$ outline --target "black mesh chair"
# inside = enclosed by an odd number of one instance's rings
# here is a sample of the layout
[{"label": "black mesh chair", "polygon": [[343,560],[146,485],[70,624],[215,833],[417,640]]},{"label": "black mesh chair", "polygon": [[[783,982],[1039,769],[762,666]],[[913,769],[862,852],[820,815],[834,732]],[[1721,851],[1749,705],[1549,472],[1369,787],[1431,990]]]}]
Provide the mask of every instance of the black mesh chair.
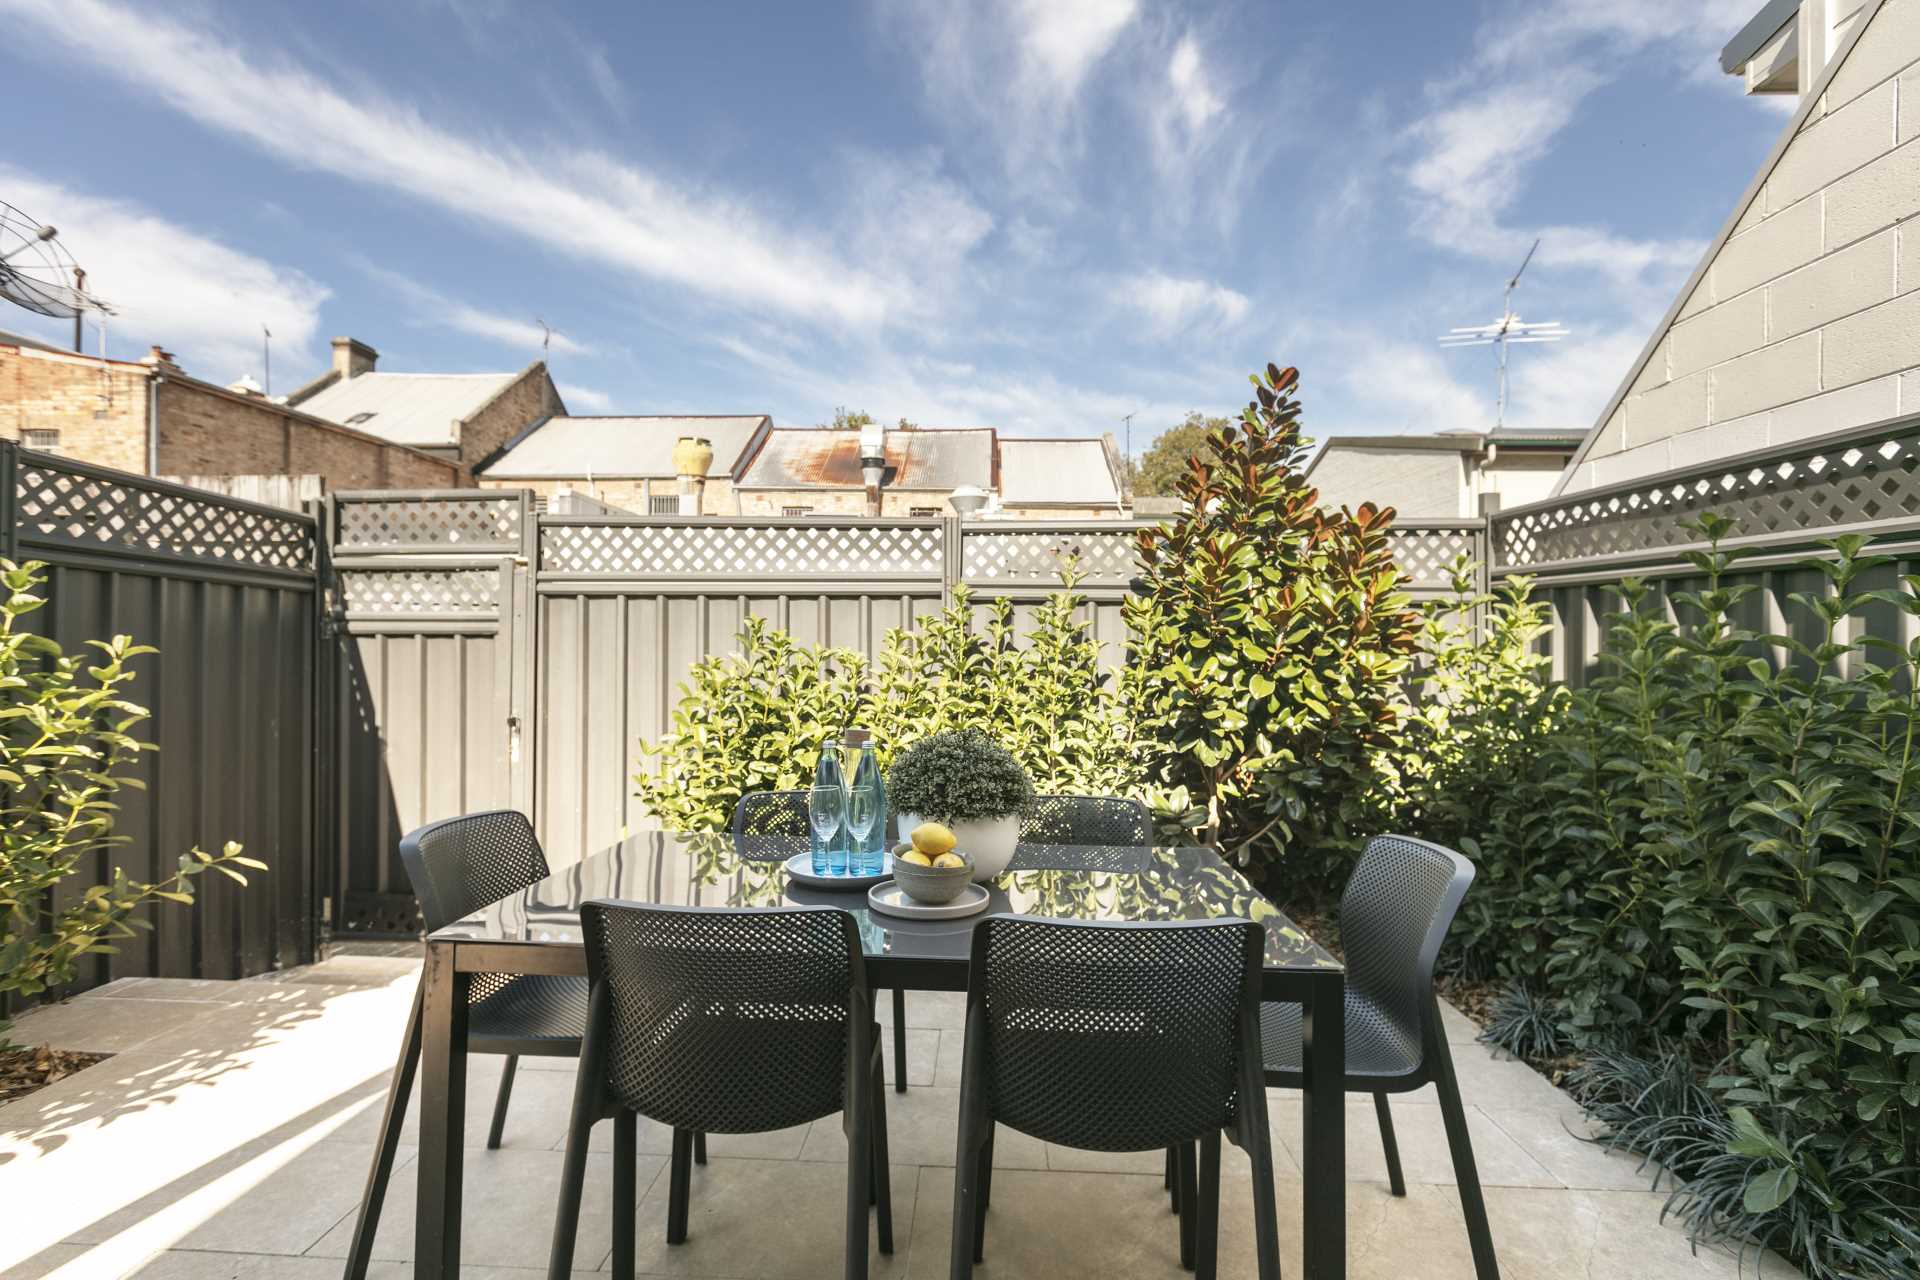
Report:
[{"label": "black mesh chair", "polygon": [[1182,1217],[1181,1260],[1203,1278],[1214,1275],[1217,1250],[1221,1132],[1250,1155],[1260,1277],[1278,1278],[1277,1217],[1260,1043],[1259,998],[1264,936],[1259,926],[1242,920],[1107,925],[996,915],[973,931],[960,1109],[950,1275],[964,1280],[984,1257],[985,1218],[990,1207],[993,1135],[998,1123],[1058,1145],[1099,1151],[1199,1150],[1199,1167],[1183,1158],[1180,1178],[1190,1212]]},{"label": "black mesh chair", "polygon": [[1151,844],[1152,830],[1148,812],[1138,801],[1112,796],[1060,795],[1040,795],[1022,818],[1019,837],[1022,842],[1088,846],[1144,847]]},{"label": "black mesh chair", "polygon": [[[528,819],[516,811],[498,809],[429,823],[402,838],[399,852],[429,933],[538,883],[551,873]],[[467,1052],[506,1055],[487,1140],[489,1150],[500,1145],[518,1059],[520,1055],[576,1056],[586,1023],[587,983],[576,976],[472,974],[469,994]],[[365,1274],[421,1050],[421,994],[417,994],[389,1094],[374,1161],[359,1210],[345,1274],[349,1280],[360,1280]]]},{"label": "black mesh chair", "polygon": [[[1434,970],[1440,947],[1476,871],[1467,858],[1440,846],[1400,835],[1372,838],[1344,890],[1339,920],[1347,973],[1344,1026],[1346,1051],[1345,1090],[1373,1094],[1393,1196],[1406,1195],[1387,1097],[1434,1083],[1453,1162],[1478,1280],[1497,1280],[1498,1271],[1463,1107],[1434,992]],[[1270,1087],[1297,1088],[1302,1084],[1302,1009],[1295,1004],[1267,1003],[1261,1009],[1265,1080]]]},{"label": "black mesh chair", "polygon": [[[809,794],[804,790],[746,793],[735,806],[732,822],[733,841],[738,855],[745,860],[781,862],[811,849],[811,837],[807,811]],[[896,1092],[907,1091],[907,1071],[904,992],[897,988],[892,991],[892,1011]]]},{"label": "black mesh chair", "polygon": [[583,904],[582,920],[590,983],[588,1027],[581,1055],[551,1253],[550,1275],[566,1280],[571,1271],[591,1127],[603,1117],[615,1120],[612,1273],[621,1280],[634,1276],[637,1116],[644,1115],[673,1129],[666,1242],[677,1245],[687,1238],[693,1134],[759,1132],[792,1126],[841,1112],[848,1138],[845,1275],[864,1280],[868,1271],[868,1204],[877,1206],[880,1251],[892,1253],[889,1170],[881,1067],[857,924],[849,912],[828,908],[718,910],[596,901]]}]

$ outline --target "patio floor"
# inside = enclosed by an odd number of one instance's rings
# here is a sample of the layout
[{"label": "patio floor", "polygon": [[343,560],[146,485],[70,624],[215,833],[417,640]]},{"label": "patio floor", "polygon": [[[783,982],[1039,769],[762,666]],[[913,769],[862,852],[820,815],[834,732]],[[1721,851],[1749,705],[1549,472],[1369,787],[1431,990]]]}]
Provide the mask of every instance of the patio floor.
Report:
[{"label": "patio floor", "polygon": [[[359,946],[304,969],[237,983],[130,979],[18,1020],[13,1039],[117,1056],[0,1109],[0,1277],[316,1280],[339,1275],[417,969],[417,947]],[[1632,1161],[1582,1142],[1579,1109],[1523,1063],[1491,1059],[1461,1015],[1446,1010],[1503,1275],[1510,1280],[1723,1278],[1742,1274],[1736,1258],[1715,1249],[1693,1253]],[[844,1148],[837,1118],[777,1133],[711,1139],[711,1164],[695,1170],[688,1242],[665,1246],[667,1132],[641,1122],[639,1271],[730,1280],[838,1275]],[[982,1277],[1179,1276],[1176,1231],[1160,1185],[1160,1155],[1114,1156],[1064,1150],[1002,1129]],[[464,1274],[495,1280],[543,1275],[573,1076],[572,1060],[523,1060],[501,1151],[483,1149],[499,1060],[476,1056],[470,1072]],[[1349,1106],[1349,1274],[1356,1280],[1469,1280],[1473,1273],[1437,1108],[1429,1090],[1393,1102],[1409,1195],[1390,1197],[1369,1102]],[[874,1276],[921,1278],[946,1274],[960,1047],[961,996],[909,995],[909,1093],[888,1095],[897,1253],[875,1259]],[[1298,1221],[1300,1107],[1296,1095],[1271,1093],[1285,1275],[1301,1275]],[[1253,1276],[1252,1219],[1245,1159],[1229,1146],[1222,1165],[1221,1276]],[[375,1253],[378,1280],[410,1275],[413,1137],[411,1115]],[[610,1252],[608,1126],[600,1126],[576,1257],[589,1275]],[[1772,1256],[1759,1275],[1798,1274]]]}]

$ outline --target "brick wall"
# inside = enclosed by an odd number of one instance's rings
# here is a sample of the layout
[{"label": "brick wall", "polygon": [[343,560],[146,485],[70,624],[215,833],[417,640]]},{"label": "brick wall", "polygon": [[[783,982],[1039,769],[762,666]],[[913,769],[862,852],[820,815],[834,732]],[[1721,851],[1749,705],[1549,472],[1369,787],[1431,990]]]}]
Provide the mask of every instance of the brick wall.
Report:
[{"label": "brick wall", "polygon": [[501,393],[463,422],[460,429],[460,464],[469,475],[536,420],[564,412],[564,406],[543,363],[538,362],[525,371]]},{"label": "brick wall", "polygon": [[0,436],[21,441],[28,430],[58,430],[60,453],[141,474],[147,470],[147,371],[144,367],[22,347],[0,346]]},{"label": "brick wall", "polygon": [[1567,485],[1567,493],[1629,480],[1920,411],[1920,2],[1885,0],[1840,65],[1615,409],[1608,416]]}]

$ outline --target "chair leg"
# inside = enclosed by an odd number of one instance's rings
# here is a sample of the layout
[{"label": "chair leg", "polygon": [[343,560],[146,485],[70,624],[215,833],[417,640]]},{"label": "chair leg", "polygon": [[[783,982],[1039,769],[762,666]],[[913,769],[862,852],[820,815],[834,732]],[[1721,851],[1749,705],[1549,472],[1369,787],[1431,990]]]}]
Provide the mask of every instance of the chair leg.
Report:
[{"label": "chair leg", "polygon": [[622,1107],[615,1116],[615,1140],[613,1182],[613,1215],[611,1268],[614,1280],[633,1280],[635,1272],[635,1243],[637,1204],[637,1118],[634,1112]]},{"label": "chair leg", "polygon": [[1404,1197],[1406,1192],[1393,1124],[1386,1094],[1377,1092],[1373,1096],[1389,1177],[1391,1194],[1397,1197]]},{"label": "chair leg", "polygon": [[421,1053],[422,992],[417,993],[403,1038],[401,1051],[389,1088],[377,1147],[358,1212],[345,1271],[345,1280],[363,1280],[369,1267],[372,1247]]},{"label": "chair leg", "polygon": [[549,1276],[558,1280],[571,1279],[591,1128],[600,1115],[599,1093],[593,1075],[598,1068],[591,1049],[583,1046],[583,1058],[576,1084],[575,1097],[569,1124],[556,1210],[554,1237],[550,1253]]},{"label": "chair leg", "polygon": [[1433,1066],[1433,1074],[1465,1219],[1477,1280],[1498,1280],[1499,1273],[1463,1106],[1444,1036],[1437,1033],[1438,1012],[1429,1017],[1428,1056]]},{"label": "chair leg", "polygon": [[708,1163],[706,1135],[705,1131],[695,1131],[693,1139],[693,1153],[694,1163],[703,1166]]},{"label": "chair leg", "polygon": [[905,1008],[904,989],[896,987],[892,992],[895,1091],[903,1093],[907,1090],[907,1063],[905,1029]]},{"label": "chair leg", "polygon": [[497,1094],[486,1145],[491,1151],[501,1146],[502,1135],[517,1066],[517,1055],[507,1055]]},{"label": "chair leg", "polygon": [[1220,1195],[1221,1136],[1219,1130],[1212,1130],[1200,1140],[1198,1181],[1196,1187],[1197,1211],[1195,1265],[1196,1280],[1213,1280],[1216,1275]]},{"label": "chair leg", "polygon": [[977,1247],[984,1243],[975,1218],[984,1212],[979,1205],[980,1153],[992,1124],[984,1094],[984,1066],[981,1038],[984,1032],[979,1013],[970,1003],[963,1064],[956,1152],[949,1272],[950,1280],[971,1280]]},{"label": "chair leg", "polygon": [[989,1121],[987,1140],[980,1146],[977,1160],[978,1170],[978,1185],[977,1206],[973,1218],[972,1245],[974,1263],[984,1263],[984,1241],[987,1214],[990,1206],[991,1184],[993,1163],[992,1136],[992,1122]]},{"label": "chair leg", "polygon": [[876,1054],[872,1088],[872,1127],[870,1184],[876,1215],[876,1226],[879,1250],[882,1255],[891,1255],[894,1251],[891,1211],[890,1158],[886,1123],[883,1070]]},{"label": "chair leg", "polygon": [[[844,1255],[844,1274],[847,1280],[867,1280],[869,1269],[868,1228],[870,1203],[873,1198],[872,1177],[874,1154],[872,1079],[879,1074],[877,1063],[864,1080],[859,1080],[860,1071],[849,1072],[858,1081],[849,1091],[847,1118],[851,1123],[847,1136],[848,1141]],[[870,1049],[871,1042],[867,1041],[859,1047]]]},{"label": "chair leg", "polygon": [[1164,1151],[1163,1174],[1163,1189],[1169,1191],[1171,1199],[1174,1183],[1174,1166],[1175,1158],[1173,1148],[1169,1147]]},{"label": "chair leg", "polygon": [[670,1177],[667,1240],[668,1245],[684,1243],[687,1233],[693,1131],[676,1128],[673,1132],[670,1162]]},{"label": "chair leg", "polygon": [[1180,1262],[1183,1269],[1193,1270],[1195,1266],[1195,1248],[1198,1226],[1195,1149],[1193,1142],[1177,1143],[1177,1182],[1181,1195],[1181,1207],[1179,1227]]}]

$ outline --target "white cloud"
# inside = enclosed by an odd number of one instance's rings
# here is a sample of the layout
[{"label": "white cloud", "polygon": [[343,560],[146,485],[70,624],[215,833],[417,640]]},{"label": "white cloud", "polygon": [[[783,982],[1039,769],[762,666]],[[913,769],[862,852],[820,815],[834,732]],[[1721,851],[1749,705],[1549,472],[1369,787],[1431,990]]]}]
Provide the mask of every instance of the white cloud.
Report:
[{"label": "white cloud", "polygon": [[124,358],[152,343],[175,352],[189,372],[220,384],[262,371],[262,324],[272,331],[275,353],[292,362],[312,359],[320,307],[331,291],[297,270],[269,263],[195,230],[165,220],[134,203],[88,194],[0,165],[0,195],[60,229],[60,241],[87,272],[89,289],[117,313],[108,319],[111,357]]},{"label": "white cloud", "polygon": [[1137,0],[1018,0],[1011,8],[1027,67],[1042,77],[1061,98],[1074,95],[1093,66],[1111,49],[1118,36],[1135,17],[1138,9]]},{"label": "white cloud", "polygon": [[585,410],[598,414],[606,414],[612,410],[612,397],[606,393],[573,383],[557,382],[556,387],[570,412],[577,413]]},{"label": "white cloud", "polygon": [[906,153],[851,149],[843,155],[841,185],[854,194],[842,219],[848,255],[893,278],[912,282],[918,289],[948,282],[992,230],[995,220],[957,183],[945,175],[940,154],[932,148]]},{"label": "white cloud", "polygon": [[1213,88],[1208,71],[1203,65],[1199,46],[1190,33],[1178,42],[1168,63],[1168,86],[1172,94],[1172,102],[1188,132],[1197,134],[1225,111],[1226,105]]},{"label": "white cloud", "polygon": [[1590,425],[1612,395],[1646,341],[1657,315],[1646,317],[1643,323],[1631,323],[1560,345],[1529,348],[1527,358],[1512,361],[1509,425],[1561,429],[1581,429]]},{"label": "white cloud", "polygon": [[800,237],[782,232],[737,198],[643,170],[599,152],[553,150],[530,156],[509,143],[454,133],[369,90],[336,88],[292,63],[263,66],[210,33],[100,0],[0,0],[0,9],[105,73],[145,90],[204,125],[242,138],[287,162],[399,192],[474,221],[496,225],[573,258],[601,263],[737,306],[773,309],[850,325],[880,323],[916,305],[911,293]]},{"label": "white cloud", "polygon": [[1478,394],[1456,380],[1436,349],[1416,344],[1366,337],[1345,345],[1347,349],[1337,358],[1341,380],[1352,397],[1349,412],[1353,419],[1330,430],[1311,432],[1320,437],[1340,431],[1427,433],[1449,430],[1486,430],[1493,424],[1492,397]]},{"label": "white cloud", "polygon": [[485,339],[528,353],[541,352],[544,337],[547,351],[571,355],[589,355],[594,349],[556,329],[543,330],[537,318],[512,316],[461,302],[402,274],[359,259],[360,269],[409,303],[416,321],[424,326],[448,329]]},{"label": "white cloud", "polygon": [[1237,324],[1247,316],[1252,305],[1248,297],[1230,288],[1202,279],[1174,277],[1154,270],[1122,279],[1113,287],[1112,298],[1117,305],[1136,311],[1147,318],[1156,336],[1169,337],[1195,327],[1217,330]]}]

